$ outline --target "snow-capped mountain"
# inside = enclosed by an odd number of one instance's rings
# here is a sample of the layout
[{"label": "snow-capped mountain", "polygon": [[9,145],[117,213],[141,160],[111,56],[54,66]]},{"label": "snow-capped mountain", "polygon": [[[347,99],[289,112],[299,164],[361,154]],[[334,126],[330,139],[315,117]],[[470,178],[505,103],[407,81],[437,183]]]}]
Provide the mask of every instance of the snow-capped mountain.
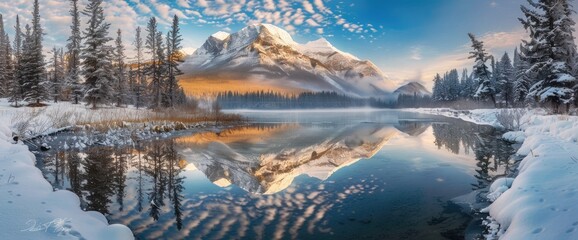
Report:
[{"label": "snow-capped mountain", "polygon": [[423,85],[417,82],[411,82],[407,84],[400,87],[396,90],[394,92],[395,94],[402,95],[409,95],[414,96],[412,95],[423,96],[428,96],[432,95],[432,93],[426,89]]},{"label": "snow-capped mountain", "polygon": [[324,38],[304,44],[300,44],[294,41],[289,33],[278,27],[268,24],[257,24],[248,26],[233,34],[218,32],[209,37],[203,45],[189,57],[181,67],[186,75],[206,78],[226,75],[236,79],[243,79],[248,81],[257,79],[265,84],[302,89],[309,91],[319,91],[323,90],[334,91],[354,96],[382,96],[393,90],[393,85],[387,78],[372,62],[361,60],[350,54],[338,50]]}]

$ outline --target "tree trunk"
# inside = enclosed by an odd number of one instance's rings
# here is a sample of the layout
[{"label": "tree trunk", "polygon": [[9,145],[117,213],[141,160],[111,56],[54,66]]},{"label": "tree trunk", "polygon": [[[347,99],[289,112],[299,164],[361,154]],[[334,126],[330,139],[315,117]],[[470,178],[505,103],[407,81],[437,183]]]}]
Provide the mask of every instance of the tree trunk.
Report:
[{"label": "tree trunk", "polygon": [[492,95],[490,96],[495,108],[497,107],[497,103],[494,95]]}]

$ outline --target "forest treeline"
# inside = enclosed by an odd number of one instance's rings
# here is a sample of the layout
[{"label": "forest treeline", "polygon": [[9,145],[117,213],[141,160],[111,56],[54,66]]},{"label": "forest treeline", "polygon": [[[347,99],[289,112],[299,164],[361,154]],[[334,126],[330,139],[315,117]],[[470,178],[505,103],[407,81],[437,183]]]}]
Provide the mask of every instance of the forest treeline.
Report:
[{"label": "forest treeline", "polygon": [[[164,107],[170,108],[188,102],[184,92],[178,83],[177,76],[182,74],[178,67],[183,58],[181,51],[182,38],[179,25],[179,19],[175,14],[169,31],[165,34],[160,31],[156,18],[151,17],[144,32],[140,26],[135,30],[135,41],[133,47],[136,53],[136,61],[127,64],[125,52],[126,48],[123,42],[123,33],[119,28],[116,32],[116,38],[109,37],[111,25],[105,19],[102,0],[89,0],[85,9],[81,11],[78,6],[78,0],[70,0],[71,31],[65,48],[53,48],[47,60],[43,52],[43,37],[46,31],[42,28],[38,0],[34,0],[31,23],[22,23],[19,16],[16,17],[15,33],[12,40],[5,30],[1,13],[0,17],[0,97],[8,97],[12,105],[17,107],[27,103],[31,106],[43,106],[45,101],[71,101],[76,104],[83,102],[95,108],[104,105],[147,107],[153,109]],[[87,21],[86,29],[81,29],[81,21]]]},{"label": "forest treeline", "polygon": [[333,92],[324,91],[320,92],[305,92],[297,94],[283,94],[278,92],[268,91],[259,91],[242,93],[229,91],[216,94],[216,101],[221,108],[228,109],[295,109],[328,108],[344,108],[363,107],[390,108],[395,106],[395,101],[389,101],[377,98],[363,98],[353,97]]},{"label": "forest treeline", "polygon": [[[442,75],[437,74],[434,79],[433,94],[432,99],[440,105],[450,105],[454,102],[478,102],[485,103],[498,107],[514,107],[535,106],[550,107],[555,114],[567,110],[573,105],[578,107],[578,57],[576,53],[576,44],[573,35],[575,23],[571,16],[574,12],[568,0],[560,0],[556,1],[544,0],[535,1],[529,0],[528,6],[522,5],[521,10],[524,16],[518,19],[528,34],[527,40],[523,40],[514,51],[513,61],[506,52],[498,59],[487,53],[483,42],[470,33],[469,35],[472,45],[472,50],[469,58],[474,60],[473,70],[470,75],[465,69],[460,77],[456,68]],[[418,101],[421,105],[421,99],[412,99]],[[422,103],[427,104],[427,99]]]}]

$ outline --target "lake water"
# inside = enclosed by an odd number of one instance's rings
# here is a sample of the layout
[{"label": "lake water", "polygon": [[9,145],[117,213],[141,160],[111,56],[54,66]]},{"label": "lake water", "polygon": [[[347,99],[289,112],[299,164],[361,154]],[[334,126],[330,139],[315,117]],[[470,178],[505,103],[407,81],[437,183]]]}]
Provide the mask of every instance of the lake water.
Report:
[{"label": "lake water", "polygon": [[[473,218],[450,200],[488,186],[492,179],[510,171],[512,148],[498,138],[502,133],[493,128],[442,117],[389,110],[369,111],[346,111],[240,112],[251,120],[251,124],[217,132],[203,132],[156,140],[144,141],[128,146],[108,147],[90,147],[81,151],[58,149],[39,154],[46,178],[57,188],[68,188],[83,198],[83,208],[105,213],[110,223],[121,223],[130,227],[138,239],[462,239]],[[72,145],[70,136],[52,139],[54,146]]]}]

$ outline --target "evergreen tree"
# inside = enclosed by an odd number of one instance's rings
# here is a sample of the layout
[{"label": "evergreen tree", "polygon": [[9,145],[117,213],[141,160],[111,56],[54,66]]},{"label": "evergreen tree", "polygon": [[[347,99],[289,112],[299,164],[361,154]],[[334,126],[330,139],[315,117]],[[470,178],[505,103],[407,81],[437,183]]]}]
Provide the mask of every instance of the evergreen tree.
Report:
[{"label": "evergreen tree", "polygon": [[84,98],[92,108],[96,108],[98,104],[106,104],[110,102],[113,92],[111,85],[115,80],[112,68],[112,48],[107,43],[112,40],[108,35],[110,24],[105,22],[102,5],[102,0],[89,0],[89,3],[83,13],[90,18],[87,28],[84,32],[84,37],[85,43],[80,55],[83,60],[83,69],[82,73],[85,79],[85,94]]},{"label": "evergreen tree", "polygon": [[115,67],[116,85],[115,83],[116,93],[116,105],[119,107],[125,104],[126,98],[126,66],[124,60],[126,57],[124,53],[125,49],[122,40],[122,33],[119,28],[117,32],[117,37],[115,43],[115,50],[114,54],[115,62],[114,60]]},{"label": "evergreen tree", "polygon": [[147,48],[151,58],[149,65],[146,72],[150,79],[149,88],[151,92],[151,102],[150,107],[157,110],[161,105],[162,96],[163,90],[162,92],[163,64],[164,58],[162,33],[158,29],[158,25],[155,17],[152,17],[149,21],[147,28],[148,35],[147,35],[145,43],[145,47]]},{"label": "evergreen tree", "polygon": [[14,107],[19,107],[19,102],[23,100],[23,87],[22,89],[23,82],[22,73],[23,67],[21,63],[22,43],[22,33],[20,25],[19,17],[17,14],[16,21],[15,31],[14,50],[14,76],[13,80],[10,84],[10,91],[9,93],[10,97],[9,101],[14,103]]},{"label": "evergreen tree", "polygon": [[0,16],[0,97],[4,97],[8,95],[9,89],[6,87],[9,86],[10,77],[6,68],[9,60],[7,54],[6,49],[6,45],[10,45],[5,36],[7,36],[5,32],[3,18],[1,13]]},{"label": "evergreen tree", "polygon": [[67,77],[66,81],[73,100],[74,104],[78,104],[83,93],[82,86],[80,82],[80,62],[81,42],[82,40],[80,26],[80,19],[78,5],[78,0],[71,0],[71,5],[70,14],[72,18],[71,30],[71,34],[69,38],[68,37],[67,50],[68,63],[67,66]]},{"label": "evergreen tree", "polygon": [[514,70],[510,59],[507,53],[504,54],[499,62],[499,70],[500,68],[499,74],[497,78],[497,85],[500,90],[500,101],[504,102],[506,107],[510,106],[513,101],[513,94]]},{"label": "evergreen tree", "polygon": [[469,36],[472,42],[472,46],[473,50],[469,58],[475,60],[475,64],[473,68],[473,73],[474,79],[478,84],[478,86],[474,96],[482,100],[487,100],[489,97],[494,104],[496,104],[495,95],[495,90],[491,83],[491,74],[485,64],[489,57],[485,51],[482,41],[477,40],[473,34],[469,33]]},{"label": "evergreen tree", "polygon": [[53,69],[51,78],[50,85],[51,94],[53,98],[55,103],[58,102],[59,98],[61,94],[63,78],[64,78],[64,68],[63,59],[62,54],[63,56],[63,51],[62,49],[58,49],[54,47],[52,52],[53,54],[52,65]]},{"label": "evergreen tree", "polygon": [[24,101],[33,102],[37,105],[46,98],[46,89],[44,76],[39,73],[38,53],[37,49],[36,38],[33,32],[33,28],[26,24],[26,32],[23,43],[21,57],[18,71],[21,73],[21,79],[22,97]]},{"label": "evergreen tree", "polygon": [[514,92],[513,101],[519,106],[523,105],[526,101],[529,91],[531,84],[532,86],[531,80],[526,73],[528,69],[528,64],[525,57],[528,51],[522,44],[520,47],[520,53],[517,48],[514,53],[514,87],[513,85]]},{"label": "evergreen tree", "polygon": [[432,95],[433,99],[437,101],[441,101],[443,100],[442,91],[442,80],[439,74],[436,74],[433,81],[434,81],[433,91]]},{"label": "evergreen tree", "polygon": [[133,83],[132,89],[134,93],[135,97],[135,106],[138,108],[144,105],[144,95],[146,83],[146,79],[141,65],[143,58],[143,40],[141,34],[141,28],[137,26],[134,45],[136,53],[136,59],[135,80]]},{"label": "evergreen tree", "polygon": [[462,98],[467,99],[468,99],[472,98],[475,93],[476,87],[476,85],[471,76],[468,74],[467,69],[464,69],[462,75],[461,86],[462,84],[461,90],[461,94]]},{"label": "evergreen tree", "polygon": [[521,9],[524,15],[525,19],[520,19],[524,27],[530,34],[530,41],[525,43],[529,51],[526,56],[529,66],[527,73],[536,80],[530,90],[529,95],[533,97],[541,103],[550,104],[555,112],[559,112],[559,106],[566,103],[567,111],[570,103],[574,101],[574,90],[573,88],[576,83],[572,68],[575,64],[576,50],[573,34],[575,22],[571,18],[572,10],[568,0],[539,0],[537,3],[530,0],[529,3],[532,10],[522,5]]},{"label": "evergreen tree", "polygon": [[172,25],[171,29],[167,35],[167,58],[168,69],[167,90],[166,94],[168,97],[168,107],[174,107],[178,93],[179,87],[176,76],[183,74],[178,67],[182,61],[180,57],[180,53],[181,47],[182,37],[180,33],[179,18],[175,15],[173,19]]},{"label": "evergreen tree", "polygon": [[447,87],[447,89],[446,100],[450,101],[454,101],[458,99],[459,97],[460,90],[459,81],[459,75],[457,69],[453,69],[447,74],[447,78],[445,80]]},{"label": "evergreen tree", "polygon": [[31,31],[28,42],[28,52],[22,54],[26,54],[28,59],[25,63],[27,66],[26,78],[24,78],[25,84],[23,84],[24,96],[24,100],[31,102],[35,102],[35,105],[39,105],[41,101],[45,100],[47,97],[47,85],[45,76],[45,66],[42,43],[43,35],[43,30],[40,23],[40,16],[38,0],[34,0]]},{"label": "evergreen tree", "polygon": [[168,66],[167,57],[166,55],[167,51],[165,47],[165,42],[163,38],[163,34],[160,30],[157,34],[157,48],[156,46],[157,51],[156,55],[158,59],[158,65],[157,69],[158,73],[157,72],[158,79],[157,84],[151,84],[151,86],[159,86],[158,91],[153,91],[154,94],[153,99],[158,95],[158,104],[153,102],[154,106],[151,106],[153,109],[168,105],[167,100],[168,99],[166,95],[167,89]]},{"label": "evergreen tree", "polygon": [[10,89],[11,84],[15,81],[13,56],[13,50],[10,43],[10,39],[7,33],[4,38],[5,43],[3,45],[4,52],[5,58],[5,64],[4,68],[6,79],[5,83],[2,86],[3,92],[2,96],[5,97],[9,97],[11,88]]},{"label": "evergreen tree", "polygon": [[500,64],[498,60],[497,64],[493,55],[489,55],[488,57],[489,57],[491,69],[490,85],[494,90],[495,91],[494,94],[496,96],[500,94],[501,90],[502,89],[499,89],[498,79],[501,73]]}]

